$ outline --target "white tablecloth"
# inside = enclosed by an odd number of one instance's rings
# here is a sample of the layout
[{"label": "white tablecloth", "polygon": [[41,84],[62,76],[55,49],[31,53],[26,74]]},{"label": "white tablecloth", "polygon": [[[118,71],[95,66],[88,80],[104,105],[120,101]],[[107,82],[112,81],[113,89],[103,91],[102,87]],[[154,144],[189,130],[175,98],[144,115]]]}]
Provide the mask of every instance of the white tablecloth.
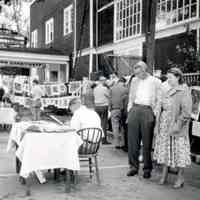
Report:
[{"label": "white tablecloth", "polygon": [[78,149],[82,142],[81,138],[74,131],[66,133],[27,133],[20,144],[18,149],[16,153],[17,157],[21,160],[22,164],[20,174],[22,177],[27,178],[28,174],[34,171],[48,169],[60,168],[64,168],[72,170],[80,170],[80,167],[78,153]]},{"label": "white tablecloth", "polygon": [[16,121],[15,120],[16,113],[13,108],[0,107],[0,124],[12,124]]},{"label": "white tablecloth", "polygon": [[16,143],[19,147],[19,145],[26,129],[32,125],[38,125],[42,128],[46,128],[47,127],[51,129],[57,129],[57,126],[59,129],[59,126],[53,122],[49,121],[44,121],[40,120],[42,121],[25,121],[17,122],[13,123],[13,125],[11,129],[8,141],[7,147],[7,151],[11,151],[13,148],[14,152],[16,149]]},{"label": "white tablecloth", "polygon": [[12,127],[10,133],[7,146],[7,151],[11,151],[13,149],[15,152],[16,148],[15,144],[19,145],[21,140],[23,131],[27,129],[30,125],[30,122],[23,121],[21,122],[15,122]]},{"label": "white tablecloth", "polygon": [[[78,151],[79,146],[82,144],[82,141],[75,131],[72,130],[64,133],[59,132],[48,132],[50,133],[42,132],[25,132],[28,127],[39,122],[25,121],[21,122],[17,122],[13,124],[10,134],[7,146],[7,151],[11,151],[14,147],[14,151],[16,151],[16,143],[19,147],[16,153],[17,157],[22,161],[22,165],[20,175],[24,177],[27,177],[29,173],[35,171],[45,169],[61,168],[65,168],[73,170],[79,170],[80,168],[79,164]],[[39,121],[41,128],[46,128],[43,130],[56,130],[61,127],[54,123],[46,121]]]}]

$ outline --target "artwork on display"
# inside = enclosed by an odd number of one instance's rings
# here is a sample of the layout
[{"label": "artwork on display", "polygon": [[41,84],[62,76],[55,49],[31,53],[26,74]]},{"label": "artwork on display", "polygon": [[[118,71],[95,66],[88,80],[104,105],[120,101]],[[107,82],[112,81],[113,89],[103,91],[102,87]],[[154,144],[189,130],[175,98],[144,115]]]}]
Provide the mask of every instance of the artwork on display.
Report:
[{"label": "artwork on display", "polygon": [[63,84],[61,84],[60,87],[60,92],[61,94],[65,94],[66,92],[66,86]]},{"label": "artwork on display", "polygon": [[23,91],[22,84],[17,82],[15,82],[14,85],[14,89],[15,93],[22,93]]},{"label": "artwork on display", "polygon": [[195,86],[191,87],[192,103],[192,117],[197,120],[198,120],[200,112],[200,86]]},{"label": "artwork on display", "polygon": [[81,81],[72,81],[74,82],[70,82],[69,85],[69,93],[73,93],[77,91],[81,86],[81,84],[82,86]]},{"label": "artwork on display", "polygon": [[52,85],[52,91],[51,89],[52,95],[60,95],[60,89],[59,85]]},{"label": "artwork on display", "polygon": [[52,94],[51,90],[51,86],[50,85],[46,85],[45,88],[45,93],[47,96],[51,96]]},{"label": "artwork on display", "polygon": [[198,137],[200,137],[200,122],[196,121],[193,121],[192,124],[192,135]]}]

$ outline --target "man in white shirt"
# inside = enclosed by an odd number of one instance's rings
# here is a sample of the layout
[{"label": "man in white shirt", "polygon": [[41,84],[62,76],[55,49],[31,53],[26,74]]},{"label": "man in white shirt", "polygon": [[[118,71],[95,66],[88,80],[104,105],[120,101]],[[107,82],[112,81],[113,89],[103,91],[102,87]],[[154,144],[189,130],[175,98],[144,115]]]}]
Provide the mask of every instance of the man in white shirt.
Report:
[{"label": "man in white shirt", "polygon": [[152,165],[151,154],[153,136],[153,132],[155,123],[156,116],[158,116],[160,110],[159,106],[160,106],[159,100],[160,102],[161,89],[160,91],[161,84],[160,80],[150,75],[147,71],[148,66],[144,62],[140,61],[134,66],[134,72],[135,76],[132,80],[130,84],[129,98],[128,105],[128,156],[129,160],[130,170],[127,174],[127,176],[133,176],[137,174],[139,169],[139,155],[141,140],[143,144],[144,172],[143,178],[150,178],[151,176]]},{"label": "man in white shirt", "polygon": [[[81,100],[79,98],[75,98],[71,100],[69,104],[69,107],[73,114],[72,119],[71,117],[70,127],[76,130],[77,131],[84,128],[100,128],[101,130],[101,120],[98,114],[92,109],[88,108],[85,106],[81,104]],[[88,139],[90,139],[88,140],[92,139],[92,134],[90,138],[90,135]],[[97,139],[95,137],[95,135],[93,139]]]}]

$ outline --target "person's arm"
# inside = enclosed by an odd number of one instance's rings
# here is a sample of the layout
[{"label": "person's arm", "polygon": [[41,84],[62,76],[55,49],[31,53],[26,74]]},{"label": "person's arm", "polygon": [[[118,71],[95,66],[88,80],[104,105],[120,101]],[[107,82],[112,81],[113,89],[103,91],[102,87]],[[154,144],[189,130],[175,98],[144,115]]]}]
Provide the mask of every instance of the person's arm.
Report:
[{"label": "person's arm", "polygon": [[181,109],[180,116],[179,114],[178,118],[174,124],[171,131],[172,135],[183,135],[182,131],[181,131],[184,126],[187,125],[187,124],[191,117],[192,107],[192,99],[191,95],[189,91],[189,89],[186,89],[181,96],[180,111]]},{"label": "person's arm", "polygon": [[111,94],[111,90],[106,87],[105,90],[104,96],[109,99],[110,99]]},{"label": "person's arm", "polygon": [[80,120],[78,115],[74,114],[71,119],[70,124],[70,126],[71,128],[76,130],[77,131],[81,129],[81,127]]},{"label": "person's arm", "polygon": [[132,101],[133,99],[133,93],[134,81],[134,77],[131,81],[129,91],[128,99],[127,112],[129,112],[132,107],[133,103]]},{"label": "person's arm", "polygon": [[157,120],[159,118],[161,110],[161,103],[163,94],[162,91],[162,84],[160,80],[158,79],[156,79],[155,82],[156,87],[155,92],[155,105],[153,109],[154,114]]}]

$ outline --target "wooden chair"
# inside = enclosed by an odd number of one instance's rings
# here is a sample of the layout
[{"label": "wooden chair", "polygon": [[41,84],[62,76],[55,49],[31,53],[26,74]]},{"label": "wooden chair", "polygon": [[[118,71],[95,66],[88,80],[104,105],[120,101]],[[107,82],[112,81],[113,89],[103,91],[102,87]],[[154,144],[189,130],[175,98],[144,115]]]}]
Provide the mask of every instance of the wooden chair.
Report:
[{"label": "wooden chair", "polygon": [[98,157],[98,152],[101,142],[103,135],[102,130],[99,128],[85,128],[78,131],[77,130],[78,136],[79,134],[83,141],[83,143],[79,149],[79,155],[80,161],[84,161],[88,162],[89,168],[90,178],[92,178],[93,170],[93,166],[94,168],[95,166],[97,183],[100,184],[100,180],[98,164],[97,155]]}]

